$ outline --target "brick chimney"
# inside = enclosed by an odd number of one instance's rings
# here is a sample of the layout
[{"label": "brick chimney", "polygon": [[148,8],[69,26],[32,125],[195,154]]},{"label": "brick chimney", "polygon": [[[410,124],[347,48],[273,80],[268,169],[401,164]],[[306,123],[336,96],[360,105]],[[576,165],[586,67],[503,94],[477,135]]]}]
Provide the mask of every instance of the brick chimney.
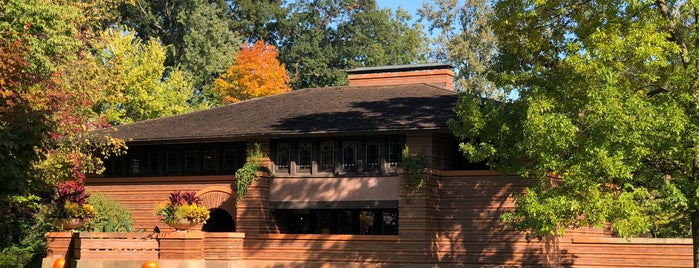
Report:
[{"label": "brick chimney", "polygon": [[347,70],[350,86],[368,86],[391,85],[400,85],[424,83],[433,85],[444,88],[449,90],[453,90],[453,84],[454,74],[453,67],[447,64],[436,63],[438,64],[424,64],[400,65],[358,68]]}]

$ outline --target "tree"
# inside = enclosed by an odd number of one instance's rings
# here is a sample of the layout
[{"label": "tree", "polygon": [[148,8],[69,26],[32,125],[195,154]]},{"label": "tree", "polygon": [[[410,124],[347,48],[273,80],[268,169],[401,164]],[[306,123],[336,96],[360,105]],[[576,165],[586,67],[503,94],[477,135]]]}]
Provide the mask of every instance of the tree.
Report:
[{"label": "tree", "polygon": [[487,97],[502,97],[502,92],[487,78],[487,72],[492,69],[490,65],[496,53],[497,41],[489,22],[493,17],[493,10],[489,1],[479,0],[468,0],[463,5],[459,5],[457,0],[436,0],[433,5],[426,4],[418,11],[422,20],[426,20],[429,24],[428,29],[430,33],[438,32],[437,36],[432,40],[433,44],[430,57],[435,60],[451,64],[456,68],[456,86],[459,91],[467,91]]},{"label": "tree", "polygon": [[[213,81],[233,63],[233,58],[229,55],[235,55],[241,42],[239,35],[233,32],[229,26],[229,16],[226,11],[226,6],[221,3],[210,4],[207,0],[199,0],[195,1],[186,1],[185,9],[178,15],[178,21],[188,29],[182,39],[182,54],[178,65],[173,66],[187,73],[187,77],[191,78],[195,89],[204,96],[203,102],[212,97]],[[181,44],[172,44],[177,47]]]},{"label": "tree", "polygon": [[124,142],[108,138],[98,139],[88,133],[102,123],[92,112],[91,103],[98,90],[91,81],[82,80],[93,70],[89,64],[82,67],[82,63],[91,61],[86,46],[89,36],[91,19],[84,17],[75,3],[55,3],[48,1],[33,1],[0,0],[0,141],[0,180],[4,186],[0,189],[0,231],[4,234],[0,239],[0,266],[27,264],[31,259],[38,260],[45,254],[42,246],[45,242],[43,234],[46,226],[38,216],[39,209],[53,195],[52,186],[59,181],[82,177],[89,172],[100,173],[102,160],[96,157],[120,152]]},{"label": "tree", "polygon": [[166,67],[179,70],[193,82],[193,88],[199,93],[203,95],[199,101],[204,102],[209,97],[213,80],[226,70],[232,63],[232,56],[239,46],[241,38],[229,27],[230,15],[226,1],[220,0],[195,0],[191,1],[169,0],[137,0],[132,4],[123,4],[120,8],[122,23],[135,31],[143,41],[159,40],[167,49]]},{"label": "tree", "polygon": [[111,28],[101,33],[100,39],[95,45],[97,50],[96,61],[100,64],[102,87],[102,99],[95,104],[95,110],[104,116],[110,124],[121,124],[187,112],[194,110],[186,103],[195,96],[190,83],[178,70],[165,68],[166,49],[156,40],[152,40],[145,43],[135,36],[135,32],[130,29]]},{"label": "tree", "polygon": [[236,63],[233,65],[215,81],[215,89],[220,95],[224,103],[231,103],[259,97],[273,95],[288,92],[292,89],[288,86],[289,78],[285,70],[284,65],[279,63],[277,59],[278,53],[274,46],[265,44],[263,41],[258,41],[251,46],[245,42],[236,57]]},{"label": "tree", "polygon": [[280,30],[288,26],[286,21],[288,10],[283,5],[283,1],[279,0],[238,0],[229,2],[231,19],[230,20],[231,28],[242,36],[244,42],[252,43],[261,40],[269,44],[275,44],[282,39]]},{"label": "tree", "polygon": [[667,235],[685,235],[663,223],[671,222],[690,230],[694,243],[694,266],[699,268],[699,160],[699,116],[697,92],[699,57],[696,13],[698,6],[693,2],[546,1],[504,0],[495,3],[494,32],[498,39],[498,57],[494,68],[496,85],[508,92],[517,91],[520,97],[510,102],[499,102],[467,93],[460,99],[457,110],[460,120],[452,123],[453,132],[465,139],[460,148],[472,161],[487,160],[490,165],[504,172],[515,173],[535,181],[524,193],[515,195],[516,210],[503,218],[517,229],[537,235],[564,234],[565,228],[610,223],[617,234],[624,236],[671,231]]},{"label": "tree", "polygon": [[278,45],[282,61],[286,65],[292,81],[292,88],[297,89],[301,88],[343,85],[348,84],[344,70],[355,67],[413,63],[423,60],[420,53],[425,44],[425,39],[419,24],[409,25],[410,16],[404,11],[400,10],[395,13],[387,9],[379,9],[374,0],[300,0],[289,5],[286,23],[280,30]]}]

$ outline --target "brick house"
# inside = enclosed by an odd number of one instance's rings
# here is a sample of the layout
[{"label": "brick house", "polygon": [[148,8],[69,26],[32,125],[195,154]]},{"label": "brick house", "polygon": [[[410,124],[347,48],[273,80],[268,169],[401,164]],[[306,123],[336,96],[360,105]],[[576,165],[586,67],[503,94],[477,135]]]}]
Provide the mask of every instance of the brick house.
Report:
[{"label": "brick house", "polygon": [[[691,247],[685,240],[664,244],[651,254],[633,255],[658,241],[635,240],[626,244],[600,230],[590,229],[570,231],[567,237],[527,240],[523,234],[512,232],[499,222],[498,214],[513,207],[509,194],[522,189],[526,182],[518,177],[500,175],[479,164],[469,164],[457,150],[457,141],[447,128],[448,119],[456,117],[453,111],[459,95],[452,90],[453,72],[450,66],[441,63],[353,69],[348,71],[350,86],[306,89],[181,115],[144,121],[117,127],[112,136],[127,139],[128,155],[108,160],[106,174],[87,179],[88,190],[110,194],[134,210],[135,228],[169,230],[152,215],[153,208],[173,190],[196,191],[213,215],[206,225],[197,227],[206,232],[241,232],[246,234],[242,252],[236,252],[247,267],[370,266],[426,267],[441,266],[637,266],[691,266]],[[275,176],[260,176],[239,203],[235,202],[235,171],[245,163],[246,153],[255,143],[260,145]],[[431,173],[425,185],[417,191],[401,190],[402,176],[396,172],[405,145],[414,153],[424,153],[429,161]],[[618,255],[609,259],[609,251]]]}]

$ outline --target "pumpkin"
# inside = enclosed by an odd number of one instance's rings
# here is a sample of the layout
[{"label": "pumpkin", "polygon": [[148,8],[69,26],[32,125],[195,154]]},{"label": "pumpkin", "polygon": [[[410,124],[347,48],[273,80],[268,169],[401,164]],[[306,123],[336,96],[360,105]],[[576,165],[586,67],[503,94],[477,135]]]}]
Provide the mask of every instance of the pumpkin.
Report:
[{"label": "pumpkin", "polygon": [[53,268],[64,268],[65,266],[65,259],[63,258],[58,258],[54,261],[53,266]]},{"label": "pumpkin", "polygon": [[147,261],[142,264],[141,268],[158,268],[159,266],[157,261]]}]

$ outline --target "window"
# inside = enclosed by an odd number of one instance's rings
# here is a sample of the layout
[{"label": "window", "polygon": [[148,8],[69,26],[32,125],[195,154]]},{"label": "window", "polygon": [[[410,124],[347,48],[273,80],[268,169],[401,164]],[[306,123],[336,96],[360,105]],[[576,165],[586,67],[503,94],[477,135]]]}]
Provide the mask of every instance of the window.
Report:
[{"label": "window", "polygon": [[320,159],[319,170],[327,172],[333,172],[335,167],[334,155],[335,153],[334,146],[334,142],[330,141],[325,141],[320,143]]},{"label": "window", "polygon": [[383,208],[381,209],[277,209],[272,212],[274,220],[281,233],[314,234],[350,234],[373,235],[398,235],[398,209],[392,208]]},{"label": "window", "polygon": [[203,144],[186,144],[130,146],[127,155],[109,158],[105,164],[107,170],[103,173],[112,177],[137,176],[165,176],[196,175],[234,174],[237,169],[241,167],[245,158],[244,153],[245,143],[207,143]]},{"label": "window", "polygon": [[398,139],[390,139],[388,142],[388,152],[387,161],[390,167],[394,168],[398,166],[402,161],[402,152],[404,145],[403,141]]},{"label": "window", "polygon": [[300,142],[298,148],[298,156],[297,167],[299,171],[307,173],[310,173],[311,168],[312,164],[312,147],[313,147],[311,142]]},{"label": "window", "polygon": [[203,171],[207,173],[211,173],[216,171],[216,150],[212,149],[208,149],[204,151],[203,156]]},{"label": "window", "polygon": [[380,161],[380,146],[378,140],[367,140],[364,147],[365,149],[365,163],[367,171],[376,171],[379,169]]},{"label": "window", "polygon": [[356,136],[350,137],[341,137],[318,139],[313,138],[273,141],[271,145],[272,151],[271,155],[277,175],[286,176],[328,176],[334,175],[389,174],[394,174],[394,169],[401,161],[401,155],[404,144],[404,137],[397,135],[386,136],[374,135],[360,137]]},{"label": "window", "polygon": [[167,153],[167,174],[170,175],[178,175],[179,173],[180,168],[179,157],[179,153],[175,151],[171,151]]},{"label": "window", "polygon": [[188,175],[192,175],[195,174],[198,169],[198,152],[193,150],[186,150],[184,154],[184,173]]},{"label": "window", "polygon": [[342,152],[343,158],[343,171],[350,172],[357,171],[357,142],[352,140],[348,140],[343,142],[343,148]]},{"label": "window", "polygon": [[113,158],[109,160],[111,161],[109,172],[106,174],[110,174],[110,176],[115,177],[120,177],[124,175],[124,170],[123,172],[124,164],[124,159],[122,158]]},{"label": "window", "polygon": [[276,164],[276,169],[281,172],[287,172],[289,171],[290,163],[290,158],[291,152],[290,143],[286,142],[282,143],[278,143],[277,145],[276,156],[275,166]]},{"label": "window", "polygon": [[142,175],[142,165],[140,157],[141,156],[137,154],[133,154],[131,158],[129,160],[129,171],[130,175],[134,176],[138,176]]},{"label": "window", "polygon": [[236,156],[236,150],[232,148],[225,148],[223,151],[223,161],[222,166],[223,173],[231,174],[236,172],[236,165],[237,161]]},{"label": "window", "polygon": [[159,162],[160,157],[160,153],[158,152],[149,152],[148,155],[148,175],[159,175],[160,169],[160,160]]}]

